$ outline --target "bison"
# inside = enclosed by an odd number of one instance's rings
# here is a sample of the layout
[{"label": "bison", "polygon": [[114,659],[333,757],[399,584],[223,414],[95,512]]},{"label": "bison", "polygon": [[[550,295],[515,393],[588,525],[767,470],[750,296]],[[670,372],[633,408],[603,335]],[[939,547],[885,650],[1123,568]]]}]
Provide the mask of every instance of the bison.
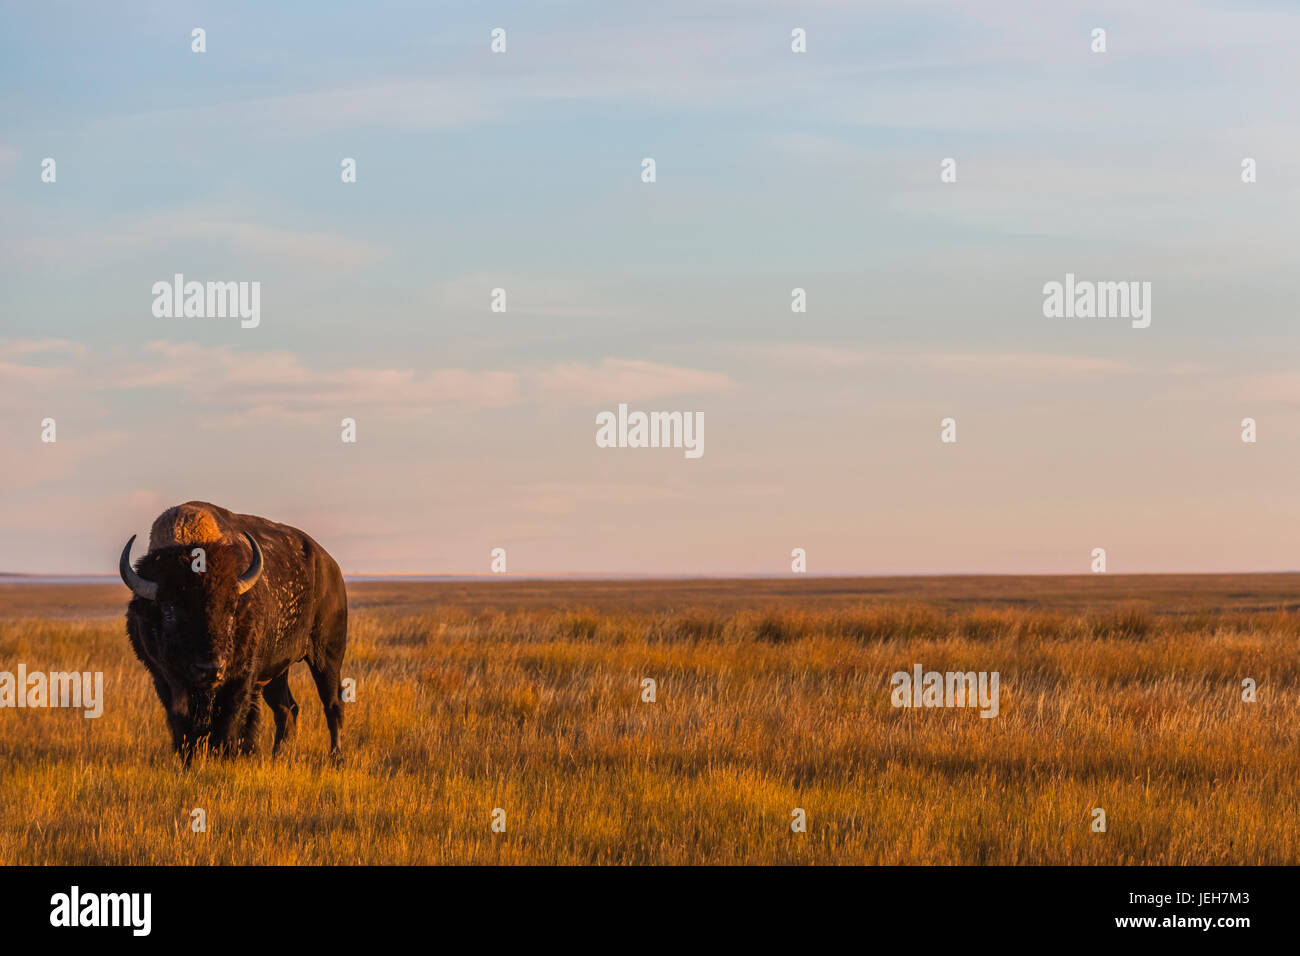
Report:
[{"label": "bison", "polygon": [[127,633],[135,653],[149,671],[166,713],[174,748],[186,767],[203,740],[216,752],[246,754],[256,751],[260,711],[256,696],[259,691],[275,716],[274,754],[295,727],[299,707],[290,692],[288,672],[293,663],[306,660],[323,704],[331,740],[331,757],[339,758],[343,710],[340,698],[340,670],[346,649],[347,605],[342,573],[333,558],[312,538],[300,530],[259,517],[234,513],[206,502],[193,501],[167,510],[152,525],[148,550],[132,569],[130,555],[135,536],[128,541],[120,557],[119,573],[133,594],[126,611]]}]

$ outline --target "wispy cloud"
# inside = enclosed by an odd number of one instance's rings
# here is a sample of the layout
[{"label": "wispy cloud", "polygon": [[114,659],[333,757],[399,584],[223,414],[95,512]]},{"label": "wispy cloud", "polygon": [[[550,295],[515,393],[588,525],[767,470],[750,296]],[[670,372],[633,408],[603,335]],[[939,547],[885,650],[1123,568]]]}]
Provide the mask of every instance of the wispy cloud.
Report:
[{"label": "wispy cloud", "polygon": [[239,98],[204,106],[169,108],[113,115],[96,120],[92,128],[149,128],[191,126],[222,128],[236,123],[241,130],[276,135],[312,134],[343,129],[356,130],[391,128],[411,130],[444,128],[482,120],[497,112],[490,98],[476,91],[447,81],[394,78],[376,82],[269,96]]},{"label": "wispy cloud", "polygon": [[491,291],[500,288],[506,292],[507,313],[541,317],[583,318],[587,317],[610,318],[627,314],[626,305],[606,300],[585,280],[568,278],[481,272],[473,272],[439,282],[434,289],[435,301],[444,309],[475,313],[488,311]]},{"label": "wispy cloud", "polygon": [[133,251],[163,247],[174,249],[178,243],[198,241],[219,243],[234,251],[260,261],[278,264],[297,264],[341,270],[371,265],[383,258],[384,250],[370,243],[327,232],[266,225],[254,215],[245,215],[237,208],[217,209],[208,205],[179,206],[91,226],[83,225],[68,235],[31,235],[0,238],[0,253],[22,262],[57,263],[82,263],[126,250]]},{"label": "wispy cloud", "polygon": [[736,387],[727,374],[645,361],[608,358],[590,365],[577,362],[506,369],[355,367],[326,368],[312,365],[300,355],[284,350],[250,351],[191,343],[152,342],[139,351],[117,348],[98,355],[75,342],[48,340],[0,340],[0,369],[8,380],[26,389],[39,384],[71,396],[83,392],[115,393],[153,389],[216,407],[245,409],[239,418],[299,418],[328,409],[378,407],[411,414],[449,403],[489,408],[529,403],[567,405],[642,400],[729,390]]},{"label": "wispy cloud", "polygon": [[735,351],[790,368],[816,372],[862,368],[868,366],[922,368],[935,371],[976,375],[1005,374],[1028,378],[1130,374],[1141,370],[1135,364],[1114,359],[1041,353],[971,352],[912,352],[856,349],[795,343],[737,346]]},{"label": "wispy cloud", "polygon": [[1171,401],[1212,401],[1222,403],[1232,403],[1239,407],[1243,414],[1249,414],[1249,408],[1256,403],[1276,403],[1300,408],[1300,374],[1292,371],[1261,371],[1255,374],[1226,376],[1198,382],[1193,386],[1181,386],[1164,393],[1162,397]]},{"label": "wispy cloud", "polygon": [[536,379],[542,393],[559,399],[581,403],[648,400],[673,396],[732,390],[736,385],[725,373],[686,368],[645,361],[607,358],[597,364],[567,363],[537,372]]}]

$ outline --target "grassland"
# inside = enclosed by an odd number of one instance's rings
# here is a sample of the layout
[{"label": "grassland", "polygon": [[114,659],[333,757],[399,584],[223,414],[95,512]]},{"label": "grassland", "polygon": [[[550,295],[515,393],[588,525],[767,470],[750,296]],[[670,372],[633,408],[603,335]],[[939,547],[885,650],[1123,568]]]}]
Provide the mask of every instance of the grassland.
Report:
[{"label": "grassland", "polygon": [[[293,691],[302,708],[298,737],[279,759],[266,754],[243,760],[202,759],[184,773],[169,750],[161,709],[123,634],[123,587],[0,585],[0,669],[103,670],[107,702],[97,721],[63,710],[0,710],[0,863],[1077,863],[1300,863],[1300,610],[1300,575],[1254,576],[602,582],[363,583],[350,586],[353,620],[345,674],[358,680],[358,700],[346,708],[344,765],[328,763],[323,715],[304,667],[294,668]],[[890,704],[889,675],[918,663],[927,669],[1000,672],[1001,714],[984,720],[975,709],[895,709]],[[190,832],[190,809],[206,809],[208,832]],[[795,806],[807,811],[807,833],[789,829]],[[506,810],[506,833],[490,830],[493,808]],[[1242,702],[1241,681],[1258,683],[1257,702]],[[640,699],[646,676],[658,682],[655,703]],[[1107,812],[1107,832],[1090,829],[1095,807]]]}]

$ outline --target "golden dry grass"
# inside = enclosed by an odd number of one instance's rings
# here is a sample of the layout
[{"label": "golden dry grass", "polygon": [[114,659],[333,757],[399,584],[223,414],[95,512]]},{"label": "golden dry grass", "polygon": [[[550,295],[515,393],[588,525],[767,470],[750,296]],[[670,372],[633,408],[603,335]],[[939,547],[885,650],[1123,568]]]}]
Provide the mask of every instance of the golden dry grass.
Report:
[{"label": "golden dry grass", "polygon": [[[881,594],[843,582],[809,583],[801,595],[782,582],[678,582],[356,586],[346,674],[358,680],[359,700],[346,709],[344,766],[328,764],[322,710],[303,667],[294,668],[293,691],[302,708],[299,735],[281,759],[203,760],[184,773],[170,752],[160,706],[124,638],[119,592],[51,598],[47,616],[29,587],[0,590],[0,669],[104,670],[107,704],[98,721],[68,711],[0,710],[0,863],[1300,863],[1300,724],[1300,615],[1280,598],[1297,579],[1264,578],[1164,579],[1136,604],[1130,585],[1090,593],[1064,579],[927,582]],[[983,720],[974,709],[907,710],[890,707],[888,676],[917,662],[936,670],[1000,671],[1001,716]],[[190,832],[189,810],[206,809],[208,833]],[[807,810],[807,833],[790,832],[793,807]],[[1092,808],[1106,809],[1108,832],[1091,832]],[[641,702],[642,678],[658,681],[657,702]],[[1240,700],[1244,677],[1258,681],[1258,702]],[[507,832],[491,832],[490,814],[505,809]]]}]

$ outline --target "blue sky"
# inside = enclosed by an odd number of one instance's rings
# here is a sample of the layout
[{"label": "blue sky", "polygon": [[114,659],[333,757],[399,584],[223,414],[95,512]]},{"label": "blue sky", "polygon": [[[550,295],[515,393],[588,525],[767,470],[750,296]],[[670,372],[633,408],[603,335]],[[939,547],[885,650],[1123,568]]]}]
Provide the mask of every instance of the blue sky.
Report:
[{"label": "blue sky", "polygon": [[[0,334],[0,570],[83,573],[112,567],[121,542],[169,504],[197,497],[301,525],[333,550],[347,571],[483,573],[491,547],[507,547],[513,573],[788,573],[791,547],[808,548],[810,572],[1084,571],[1092,547],[1107,546],[1113,571],[1294,569],[1296,425],[1294,217],[1300,168],[1296,105],[1300,13],[1281,3],[921,3],[149,4],[6,4],[0,8]],[[698,462],[664,451],[595,448],[594,415],[618,404],[705,412],[708,450]],[[179,272],[193,279],[261,281],[262,325],[152,317],[150,286]],[[1043,318],[1041,287],[1065,275],[1153,283],[1153,324]],[[938,443],[940,418],[959,421],[957,445]],[[341,417],[358,419],[358,444],[339,442]],[[1242,417],[1259,420],[1259,443],[1240,442]],[[358,183],[340,183],[341,158],[357,158]],[[488,311],[493,287],[507,288],[509,312]],[[792,287],[807,288],[809,312],[790,312]],[[942,158],[957,158],[958,182],[939,183]],[[489,52],[492,28],[507,30],[508,53]],[[790,52],[792,28],[808,30],[808,53]],[[58,442],[41,444],[39,422],[56,418]],[[1245,156],[1258,160],[1259,182],[1239,181]],[[1089,51],[1092,28],[1107,29],[1107,53]],[[644,156],[656,158],[658,182],[639,181]],[[207,53],[189,51],[194,26],[207,30]],[[45,156],[58,161],[58,183],[40,182]]]}]

